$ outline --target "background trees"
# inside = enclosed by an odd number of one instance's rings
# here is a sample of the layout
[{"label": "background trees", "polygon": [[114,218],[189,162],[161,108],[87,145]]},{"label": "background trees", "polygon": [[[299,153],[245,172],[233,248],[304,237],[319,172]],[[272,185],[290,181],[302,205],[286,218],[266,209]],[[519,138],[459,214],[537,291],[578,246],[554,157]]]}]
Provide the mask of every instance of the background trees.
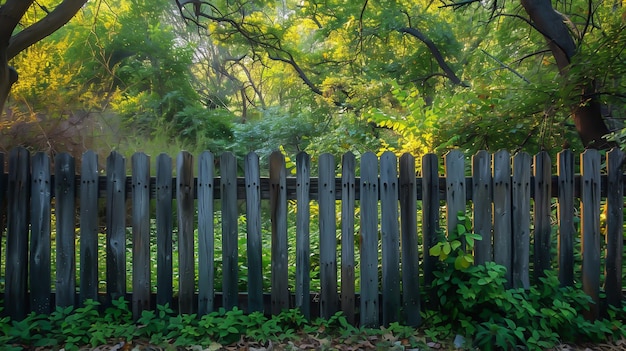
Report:
[{"label": "background trees", "polygon": [[[471,152],[480,149],[536,150],[611,146],[603,136],[613,131],[611,142],[626,139],[620,131],[624,112],[624,9],[619,1],[557,1],[460,2],[413,0],[344,2],[335,0],[215,1],[181,0],[169,3],[150,0],[97,0],[76,9],[77,18],[45,40],[13,56],[10,63],[20,72],[20,80],[14,85],[3,120],[2,134],[23,135],[15,130],[16,119],[29,122],[35,137],[56,135],[50,131],[81,127],[75,148],[85,143],[85,133],[109,148],[148,146],[245,151],[266,151],[283,145],[286,151],[358,151],[387,148],[419,154],[459,147]],[[11,35],[47,16],[45,9],[57,8],[52,0],[28,8],[22,5],[23,15]],[[50,144],[51,138],[39,143],[34,137],[18,142],[40,148]],[[0,15],[16,8],[14,3],[6,0],[0,9]]]}]

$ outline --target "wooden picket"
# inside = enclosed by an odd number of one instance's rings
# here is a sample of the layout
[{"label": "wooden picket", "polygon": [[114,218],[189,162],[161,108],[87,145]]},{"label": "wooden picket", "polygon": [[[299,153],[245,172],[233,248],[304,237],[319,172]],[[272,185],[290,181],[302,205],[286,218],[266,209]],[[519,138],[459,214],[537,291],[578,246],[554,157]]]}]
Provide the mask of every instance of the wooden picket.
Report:
[{"label": "wooden picket", "polygon": [[[604,156],[592,149],[580,154],[580,176],[575,173],[574,153],[566,149],[556,156],[556,175],[552,175],[553,162],[545,151],[536,155],[480,152],[471,158],[471,172],[465,172],[470,159],[456,149],[441,159],[431,154],[422,157],[419,169],[412,155],[363,153],[358,164],[354,154],[343,155],[340,163],[327,153],[313,159],[305,153],[297,154],[293,178],[287,174],[293,163],[278,151],[269,156],[269,177],[265,178],[258,154],[250,153],[243,158],[243,177],[239,176],[238,159],[229,152],[217,157],[205,151],[196,159],[188,152],[178,154],[174,170],[171,157],[162,153],[156,159],[156,176],[150,176],[151,158],[141,152],[132,156],[128,176],[125,158],[113,151],[106,160],[105,175],[100,175],[97,155],[91,151],[84,154],[77,174],[73,157],[59,153],[52,162],[48,155],[19,148],[10,151],[5,173],[5,154],[0,153],[0,216],[0,228],[6,237],[6,249],[0,251],[5,268],[4,313],[18,320],[31,311],[48,314],[57,306],[77,306],[92,298],[110,304],[113,299],[128,298],[135,318],[156,305],[169,304],[180,312],[206,314],[220,307],[277,313],[287,308],[298,307],[308,319],[318,315],[327,318],[342,310],[350,323],[373,327],[398,321],[415,326],[421,324],[420,310],[430,307],[421,300],[422,289],[431,285],[438,260],[428,252],[441,236],[459,227],[458,212],[471,212],[474,231],[483,237],[474,247],[476,264],[492,261],[506,266],[508,286],[528,288],[549,270],[557,268],[562,286],[572,286],[577,279],[594,302],[587,317],[598,318],[605,303],[618,307],[623,301],[623,229],[624,175],[621,169],[624,153],[614,149]],[[264,219],[271,220],[271,271],[263,270]],[[311,255],[319,255],[319,291],[311,291]],[[582,267],[575,267],[575,236],[580,234]],[[99,255],[98,235],[106,231],[106,258]],[[312,202],[317,202],[319,228],[311,228]],[[106,263],[106,287],[100,286],[98,269]],[[216,265],[215,239],[221,239],[221,265]],[[557,257],[552,256],[555,217],[558,238]],[[319,252],[311,249],[311,235],[319,235]],[[295,228],[295,250],[289,250],[290,228]],[[271,276],[271,290],[264,291],[263,277]],[[216,292],[216,272],[220,272],[222,291]],[[241,264],[247,265],[247,276],[239,277]],[[295,201],[295,216],[289,216],[290,201]],[[156,277],[151,275],[152,260],[156,261]],[[601,212],[606,215],[605,228],[600,220]],[[245,257],[239,244],[245,238]],[[222,227],[214,227],[217,213]],[[241,216],[245,216],[245,230],[240,225]],[[438,223],[445,213],[445,228]],[[443,160],[445,173],[438,173]],[[290,272],[295,272],[295,280],[290,282]],[[575,224],[580,213],[580,228]]]}]

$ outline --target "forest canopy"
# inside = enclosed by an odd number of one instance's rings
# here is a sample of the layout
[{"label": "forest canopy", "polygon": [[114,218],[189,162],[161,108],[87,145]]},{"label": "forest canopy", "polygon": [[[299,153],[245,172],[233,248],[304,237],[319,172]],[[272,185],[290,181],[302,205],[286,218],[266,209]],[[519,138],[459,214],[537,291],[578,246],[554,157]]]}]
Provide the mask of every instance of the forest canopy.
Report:
[{"label": "forest canopy", "polygon": [[1,147],[6,148],[20,144],[36,149],[77,152],[86,147],[130,148],[170,147],[266,153],[281,146],[288,152],[342,152],[386,149],[418,155],[458,148],[466,151],[507,149],[528,151],[611,147],[626,144],[623,128],[625,85],[626,10],[622,1],[426,1],[418,0],[378,1],[296,0],[266,1],[220,0],[216,1],[180,0],[167,3],[152,0],[40,1],[0,1],[0,94],[4,106],[0,120],[3,135],[13,137]]}]

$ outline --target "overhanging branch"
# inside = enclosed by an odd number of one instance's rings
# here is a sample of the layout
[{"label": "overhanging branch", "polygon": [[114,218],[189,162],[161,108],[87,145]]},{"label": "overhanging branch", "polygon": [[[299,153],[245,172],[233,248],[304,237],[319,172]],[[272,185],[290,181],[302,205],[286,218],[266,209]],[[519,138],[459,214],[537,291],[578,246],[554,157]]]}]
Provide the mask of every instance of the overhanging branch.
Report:
[{"label": "overhanging branch", "polygon": [[406,27],[398,30],[402,33],[406,33],[416,38],[421,41],[426,45],[433,56],[437,62],[439,66],[444,72],[446,77],[451,80],[454,84],[459,85],[463,87],[469,87],[469,85],[461,80],[455,73],[447,63],[443,57],[443,56],[437,47],[429,38],[416,28],[410,27]]}]

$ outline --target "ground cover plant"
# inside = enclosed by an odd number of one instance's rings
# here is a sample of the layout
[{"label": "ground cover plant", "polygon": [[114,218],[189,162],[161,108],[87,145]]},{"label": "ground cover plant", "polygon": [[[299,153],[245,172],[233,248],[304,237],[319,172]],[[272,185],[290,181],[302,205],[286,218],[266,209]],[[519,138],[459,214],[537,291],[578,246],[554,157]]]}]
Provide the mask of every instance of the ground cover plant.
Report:
[{"label": "ground cover plant", "polygon": [[338,313],[328,319],[307,320],[298,309],[286,310],[274,317],[258,312],[247,314],[237,308],[228,311],[222,308],[206,315],[178,314],[168,306],[159,306],[153,311],[143,311],[138,319],[134,320],[127,301],[123,299],[114,300],[111,306],[105,308],[95,301],[86,301],[82,307],[59,307],[49,316],[31,313],[22,321],[11,320],[7,317],[0,319],[0,344],[4,344],[6,350],[40,349],[49,350],[77,350],[109,345],[122,349],[157,347],[168,349],[230,350],[253,347],[257,349],[378,350],[448,349],[503,350],[521,349],[526,350],[568,349],[577,350],[573,345],[564,348],[563,344],[610,343],[616,348],[626,344],[626,306],[609,309],[604,319],[593,321],[585,319],[584,312],[590,307],[591,299],[578,287],[561,287],[555,272],[549,271],[528,289],[509,289],[506,285],[505,268],[492,262],[475,266],[472,254],[475,240],[482,239],[469,230],[470,223],[467,217],[459,214],[460,226],[447,237],[442,235],[429,254],[439,258],[440,264],[432,284],[424,293],[423,324],[418,328],[404,326],[401,322],[378,328],[361,328],[350,325],[342,314]]}]

